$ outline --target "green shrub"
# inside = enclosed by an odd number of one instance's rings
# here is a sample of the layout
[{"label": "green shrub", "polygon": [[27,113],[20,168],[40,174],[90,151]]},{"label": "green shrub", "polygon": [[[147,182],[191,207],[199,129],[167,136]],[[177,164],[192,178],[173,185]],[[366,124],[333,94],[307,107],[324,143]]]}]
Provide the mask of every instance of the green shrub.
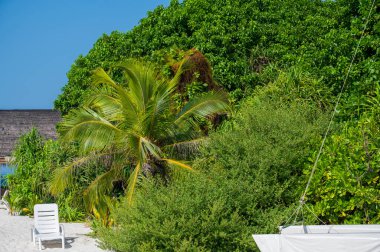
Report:
[{"label": "green shrub", "polygon": [[100,236],[106,247],[112,248],[118,251],[210,251],[213,247],[224,251],[243,250],[249,250],[253,243],[249,238],[249,231],[246,227],[246,221],[239,215],[238,211],[230,207],[231,197],[225,197],[226,190],[220,184],[219,179],[212,179],[200,174],[188,175],[166,187],[161,185],[157,185],[151,181],[144,181],[142,188],[137,194],[136,203],[131,207],[123,201],[114,213],[116,225],[113,229],[101,229]]},{"label": "green shrub", "polygon": [[[307,197],[313,208],[313,210],[324,222],[335,224],[344,223],[348,224],[379,223],[380,217],[378,209],[380,206],[380,188],[379,184],[380,164],[379,152],[380,144],[380,134],[378,117],[374,117],[365,113],[359,121],[353,121],[344,123],[341,127],[341,131],[331,135],[328,139],[314,175],[312,181]],[[308,177],[312,168],[311,163],[305,173]]]},{"label": "green shrub", "polygon": [[[281,203],[280,195],[283,190],[279,184],[274,185],[268,178],[256,178],[257,182],[252,183],[236,178],[227,180],[228,172],[219,170],[208,173],[198,173],[186,175],[167,186],[158,185],[152,181],[145,180],[133,206],[128,206],[127,202],[122,202],[114,213],[116,225],[112,228],[98,228],[97,230],[104,247],[111,248],[117,251],[255,251],[256,249],[251,234],[259,232],[274,232],[281,221],[289,212]],[[261,203],[265,200],[254,200],[262,197],[264,193],[275,197],[275,202],[265,203],[266,207]],[[267,189],[273,187],[272,192]]]}]

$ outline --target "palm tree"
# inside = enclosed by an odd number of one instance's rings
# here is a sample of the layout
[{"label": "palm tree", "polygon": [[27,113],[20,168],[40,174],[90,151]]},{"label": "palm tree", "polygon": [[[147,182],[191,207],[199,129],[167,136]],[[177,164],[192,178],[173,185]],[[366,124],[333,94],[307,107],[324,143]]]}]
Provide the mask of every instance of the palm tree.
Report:
[{"label": "palm tree", "polygon": [[172,80],[168,80],[159,75],[148,65],[135,61],[129,61],[118,66],[122,71],[125,81],[124,86],[117,83],[101,68],[96,69],[93,75],[94,95],[87,99],[84,106],[73,111],[63,118],[59,128],[64,141],[77,143],[80,149],[80,157],[63,168],[56,170],[51,183],[51,193],[56,194],[62,192],[73,183],[75,171],[90,161],[107,163],[107,169],[93,180],[85,191],[91,209],[105,200],[104,196],[111,192],[115,181],[123,181],[127,184],[126,193],[128,202],[132,203],[133,195],[136,189],[136,184],[145,172],[165,174],[169,167],[177,167],[192,170],[191,166],[176,158],[178,153],[185,153],[194,149],[204,137],[199,127],[201,121],[213,115],[226,112],[229,108],[226,96],[219,92],[209,93],[189,101],[184,107],[177,110],[172,105],[171,98],[175,91],[181,72],[179,70]]}]

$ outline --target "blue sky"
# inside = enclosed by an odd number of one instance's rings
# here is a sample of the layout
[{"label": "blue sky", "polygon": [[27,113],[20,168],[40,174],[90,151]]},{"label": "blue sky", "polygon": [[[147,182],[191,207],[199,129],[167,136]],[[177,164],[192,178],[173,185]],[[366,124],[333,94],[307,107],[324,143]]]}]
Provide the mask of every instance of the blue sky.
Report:
[{"label": "blue sky", "polygon": [[147,11],[152,10],[159,5],[167,6],[171,0],[66,0],[62,1],[54,0],[0,0],[0,67],[1,71],[0,86],[0,109],[52,109],[54,101],[67,81],[66,74],[74,60],[81,54],[86,55],[97,39],[104,33],[108,34],[115,30],[128,31],[138,24],[139,20],[146,16]]}]

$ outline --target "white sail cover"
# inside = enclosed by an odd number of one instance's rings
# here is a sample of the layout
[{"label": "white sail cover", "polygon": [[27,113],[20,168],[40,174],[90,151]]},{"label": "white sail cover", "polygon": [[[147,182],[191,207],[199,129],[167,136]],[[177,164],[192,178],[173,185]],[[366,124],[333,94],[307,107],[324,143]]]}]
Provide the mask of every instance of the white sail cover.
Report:
[{"label": "white sail cover", "polygon": [[323,226],[292,226],[284,228],[280,228],[280,234],[259,235],[252,235],[261,252],[346,252],[371,252],[380,251],[380,225],[325,225]]}]

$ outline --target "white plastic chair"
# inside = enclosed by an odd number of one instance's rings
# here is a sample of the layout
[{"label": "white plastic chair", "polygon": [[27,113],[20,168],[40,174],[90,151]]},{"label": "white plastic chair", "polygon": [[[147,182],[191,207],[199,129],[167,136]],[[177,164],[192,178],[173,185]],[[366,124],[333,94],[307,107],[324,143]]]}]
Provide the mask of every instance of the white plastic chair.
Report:
[{"label": "white plastic chair", "polygon": [[39,244],[39,250],[41,250],[42,246],[41,242],[44,240],[51,240],[62,239],[62,248],[65,249],[65,241],[64,228],[62,224],[59,224],[58,209],[57,204],[36,204],[34,207],[34,226],[32,229],[32,238],[34,245],[38,240]]}]

